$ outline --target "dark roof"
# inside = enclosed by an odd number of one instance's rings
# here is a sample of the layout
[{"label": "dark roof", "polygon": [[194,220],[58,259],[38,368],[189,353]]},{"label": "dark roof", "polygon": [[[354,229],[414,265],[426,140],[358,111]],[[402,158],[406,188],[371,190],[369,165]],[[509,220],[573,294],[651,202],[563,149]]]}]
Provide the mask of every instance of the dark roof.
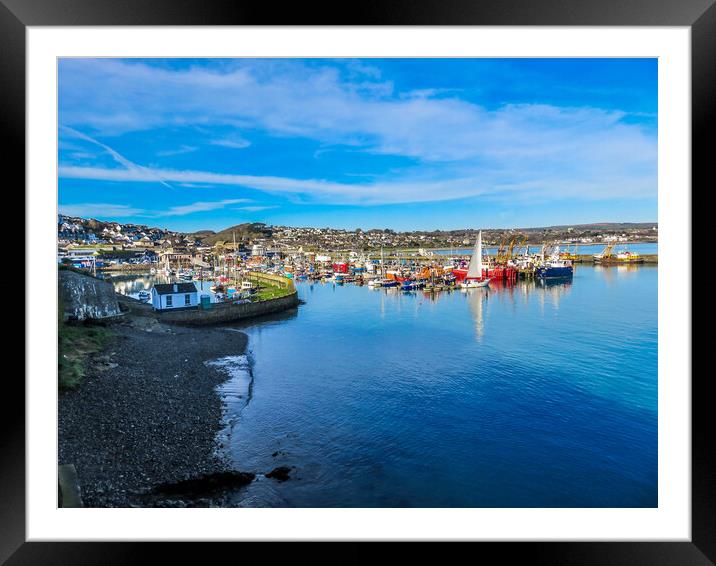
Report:
[{"label": "dark roof", "polygon": [[160,295],[180,293],[192,293],[197,292],[197,290],[194,283],[177,283],[175,284],[155,284],[153,288]]}]

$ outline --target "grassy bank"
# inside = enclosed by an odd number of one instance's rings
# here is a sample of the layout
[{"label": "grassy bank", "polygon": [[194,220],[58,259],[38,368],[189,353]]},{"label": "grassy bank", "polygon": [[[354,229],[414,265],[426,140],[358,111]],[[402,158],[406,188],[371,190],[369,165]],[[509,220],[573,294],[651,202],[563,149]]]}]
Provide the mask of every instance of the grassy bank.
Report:
[{"label": "grassy bank", "polygon": [[108,328],[86,324],[75,324],[64,322],[62,315],[63,309],[60,301],[58,321],[58,387],[63,390],[76,388],[82,381],[85,375],[87,363],[89,355],[102,351],[109,343],[112,333]]},{"label": "grassy bank", "polygon": [[292,288],[269,285],[261,281],[259,289],[255,295],[253,300],[258,301],[273,299],[283,297],[289,295],[293,292]]}]

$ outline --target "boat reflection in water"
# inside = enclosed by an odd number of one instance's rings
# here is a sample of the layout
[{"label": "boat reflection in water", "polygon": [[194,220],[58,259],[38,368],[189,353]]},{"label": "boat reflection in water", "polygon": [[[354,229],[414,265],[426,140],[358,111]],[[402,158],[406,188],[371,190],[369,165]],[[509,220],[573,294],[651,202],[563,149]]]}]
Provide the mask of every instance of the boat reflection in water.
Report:
[{"label": "boat reflection in water", "polygon": [[484,333],[484,311],[485,311],[489,293],[485,292],[481,292],[481,289],[467,291],[467,298],[470,311],[475,320],[475,332],[477,341],[481,341]]},{"label": "boat reflection in water", "polygon": [[[456,289],[451,291],[435,292],[424,291],[417,295],[423,300],[432,303],[438,303],[442,301],[453,301],[455,294],[464,297],[468,304],[468,311],[474,319],[475,333],[478,340],[482,338],[485,332],[485,319],[487,315],[489,301],[511,304],[514,312],[518,304],[528,305],[533,299],[540,308],[540,312],[544,314],[545,304],[550,304],[554,310],[558,309],[562,298],[570,292],[573,284],[572,278],[551,279],[522,280],[514,282],[507,280],[492,280],[487,288]],[[385,297],[381,297],[381,315],[385,317]]]}]

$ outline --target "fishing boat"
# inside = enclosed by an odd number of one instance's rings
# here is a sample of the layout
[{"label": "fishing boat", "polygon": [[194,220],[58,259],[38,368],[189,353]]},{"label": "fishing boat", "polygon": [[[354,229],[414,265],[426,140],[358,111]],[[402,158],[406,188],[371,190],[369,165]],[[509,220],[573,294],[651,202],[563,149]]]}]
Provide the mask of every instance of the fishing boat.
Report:
[{"label": "fishing boat", "polygon": [[479,230],[474,250],[469,263],[467,272],[463,280],[459,286],[464,289],[475,288],[485,288],[489,286],[490,278],[483,277],[482,244],[482,234]]},{"label": "fishing boat", "polygon": [[570,261],[558,259],[552,259],[547,261],[543,264],[536,267],[535,274],[539,279],[571,279],[573,275],[573,266]]},{"label": "fishing boat", "polygon": [[150,300],[151,296],[149,292],[145,291],[140,291],[138,294],[138,298],[140,301],[147,302]]},{"label": "fishing boat", "polygon": [[612,251],[614,247],[613,244],[608,244],[600,254],[595,254],[593,257],[596,263],[609,263],[626,264],[641,263],[645,260],[638,253],[632,252],[627,249],[617,252],[616,254]]},{"label": "fishing boat", "polygon": [[575,261],[579,259],[578,252],[578,246],[576,243],[574,246],[574,251],[570,251],[568,247],[566,251],[559,253],[559,259],[566,260]]},{"label": "fishing boat", "polygon": [[408,292],[417,290],[423,286],[422,282],[410,280],[405,281],[401,282],[400,287],[401,291],[405,291]]},{"label": "fishing boat", "polygon": [[629,251],[630,250],[625,250],[620,252],[616,256],[616,261],[619,263],[641,263],[645,260],[638,253]]},{"label": "fishing boat", "polygon": [[367,282],[369,287],[373,287],[375,288],[382,287],[383,283],[382,279],[372,279]]}]

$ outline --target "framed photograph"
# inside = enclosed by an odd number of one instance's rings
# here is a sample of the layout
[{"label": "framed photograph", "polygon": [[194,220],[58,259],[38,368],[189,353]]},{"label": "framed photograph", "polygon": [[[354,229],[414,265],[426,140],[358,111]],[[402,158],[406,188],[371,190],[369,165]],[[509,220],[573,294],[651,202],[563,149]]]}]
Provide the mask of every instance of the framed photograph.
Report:
[{"label": "framed photograph", "polygon": [[[17,400],[3,429],[0,558],[10,564],[132,562],[145,555],[144,541],[489,541],[500,556],[548,564],[712,564],[716,557],[713,439],[701,377],[691,371],[692,186],[708,176],[705,136],[711,131],[716,83],[716,9],[710,3],[579,2],[420,3],[360,6],[349,20],[323,12],[280,13],[217,2],[129,4],[0,0],[3,120],[7,162],[25,193],[26,383],[9,383],[5,398]],[[163,552],[186,558],[193,550],[171,545]]]}]

